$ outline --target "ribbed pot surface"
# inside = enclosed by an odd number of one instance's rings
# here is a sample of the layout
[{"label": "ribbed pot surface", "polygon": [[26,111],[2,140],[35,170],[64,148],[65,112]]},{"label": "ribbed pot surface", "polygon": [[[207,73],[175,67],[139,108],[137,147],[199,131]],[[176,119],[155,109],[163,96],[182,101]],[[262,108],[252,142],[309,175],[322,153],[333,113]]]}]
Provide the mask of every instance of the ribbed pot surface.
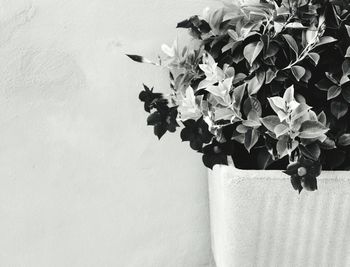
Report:
[{"label": "ribbed pot surface", "polygon": [[300,195],[292,188],[288,177],[280,171],[271,171],[239,170],[231,166],[215,166],[213,170],[209,172],[209,189],[212,248],[217,267],[322,267],[341,267],[350,266],[350,172],[342,171],[332,172],[324,171],[318,179],[318,191],[314,192],[302,191]]}]

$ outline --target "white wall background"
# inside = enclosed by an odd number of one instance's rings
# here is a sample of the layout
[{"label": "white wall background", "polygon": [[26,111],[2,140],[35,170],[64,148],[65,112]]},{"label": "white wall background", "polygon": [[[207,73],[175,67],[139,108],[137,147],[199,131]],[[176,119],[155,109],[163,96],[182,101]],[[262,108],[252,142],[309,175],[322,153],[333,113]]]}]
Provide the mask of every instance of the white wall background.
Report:
[{"label": "white wall background", "polygon": [[168,88],[166,74],[153,66],[137,64],[124,57],[124,53],[136,53],[155,58],[163,42],[171,43],[176,33],[174,27],[178,21],[199,12],[212,2],[207,0],[0,0],[0,266],[44,266],[191,267],[210,266],[210,249],[206,173],[199,156],[190,150],[187,144],[182,144],[177,134],[167,135],[160,143],[145,124],[146,114],[137,98],[142,82],[164,90]]}]

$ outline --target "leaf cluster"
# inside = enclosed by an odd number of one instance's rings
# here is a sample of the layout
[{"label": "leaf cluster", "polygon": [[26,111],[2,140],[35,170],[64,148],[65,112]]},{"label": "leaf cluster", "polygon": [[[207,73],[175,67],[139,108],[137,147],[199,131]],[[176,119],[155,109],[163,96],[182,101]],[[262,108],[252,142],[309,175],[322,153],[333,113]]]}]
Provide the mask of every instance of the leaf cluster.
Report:
[{"label": "leaf cluster", "polygon": [[[245,162],[249,162],[252,169],[285,169],[287,174],[291,176],[292,187],[300,192],[303,188],[309,190],[317,190],[317,177],[321,172],[321,168],[331,170],[350,169],[350,1],[328,0],[250,0],[241,5],[226,4],[221,8],[214,10],[205,9],[202,15],[195,15],[179,23],[176,27],[187,29],[194,40],[180,49],[176,42],[172,47],[163,44],[162,49],[166,56],[156,64],[168,68],[170,75],[170,102],[146,87],[140,96],[147,112],[155,111],[148,117],[148,124],[153,125],[159,139],[166,131],[174,132],[178,124],[182,125],[181,137],[183,141],[188,141],[193,149],[203,154],[203,163],[211,169],[215,164],[227,164],[227,156],[232,157],[236,167],[247,167]],[[139,56],[131,55],[131,60],[155,64]]]}]

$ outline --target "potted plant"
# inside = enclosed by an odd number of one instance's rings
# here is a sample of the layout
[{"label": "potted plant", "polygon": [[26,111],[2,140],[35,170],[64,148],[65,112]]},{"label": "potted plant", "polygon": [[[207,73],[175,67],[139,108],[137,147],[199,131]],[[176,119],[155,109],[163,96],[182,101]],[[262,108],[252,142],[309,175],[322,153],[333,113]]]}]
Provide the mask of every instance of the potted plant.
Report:
[{"label": "potted plant", "polygon": [[[350,242],[345,236],[350,226],[349,216],[350,168],[350,61],[350,0],[247,0],[236,3],[224,3],[223,7],[213,10],[205,9],[202,16],[193,16],[179,23],[177,28],[187,28],[193,38],[190,43],[180,45],[176,42],[170,47],[166,45],[161,46],[165,56],[154,62],[137,55],[127,55],[135,61],[163,66],[169,69],[171,90],[167,96],[155,92],[145,85],[139,97],[149,115],[146,123],[154,127],[154,132],[160,139],[167,131],[172,132],[181,127],[181,140],[189,142],[191,148],[202,154],[203,164],[214,171],[209,171],[209,186],[212,238],[214,255],[218,266],[317,266],[322,263],[328,266],[347,266],[347,246]],[[294,194],[287,185],[288,175],[293,188],[300,194]],[[314,192],[319,187],[318,191],[311,194],[301,193],[303,189]],[[318,250],[324,251],[328,256],[319,257]],[[331,245],[337,246],[337,250],[331,253]]]}]

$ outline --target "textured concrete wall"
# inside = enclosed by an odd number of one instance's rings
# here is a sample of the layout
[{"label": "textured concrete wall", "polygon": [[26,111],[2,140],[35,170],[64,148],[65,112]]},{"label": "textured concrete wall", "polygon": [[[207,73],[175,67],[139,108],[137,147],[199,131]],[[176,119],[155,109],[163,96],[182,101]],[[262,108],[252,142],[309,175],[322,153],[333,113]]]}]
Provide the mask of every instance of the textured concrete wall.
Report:
[{"label": "textured concrete wall", "polygon": [[154,58],[162,42],[171,43],[176,33],[174,27],[177,21],[198,12],[212,1],[191,0],[0,0],[0,266],[83,266],[188,267],[209,266],[210,250],[206,173],[200,162],[200,156],[189,150],[187,144],[181,144],[177,135],[168,135],[159,143],[145,124],[146,116],[137,98],[142,82],[163,89],[167,89],[166,74],[154,67],[132,63],[122,53],[137,53]]}]

